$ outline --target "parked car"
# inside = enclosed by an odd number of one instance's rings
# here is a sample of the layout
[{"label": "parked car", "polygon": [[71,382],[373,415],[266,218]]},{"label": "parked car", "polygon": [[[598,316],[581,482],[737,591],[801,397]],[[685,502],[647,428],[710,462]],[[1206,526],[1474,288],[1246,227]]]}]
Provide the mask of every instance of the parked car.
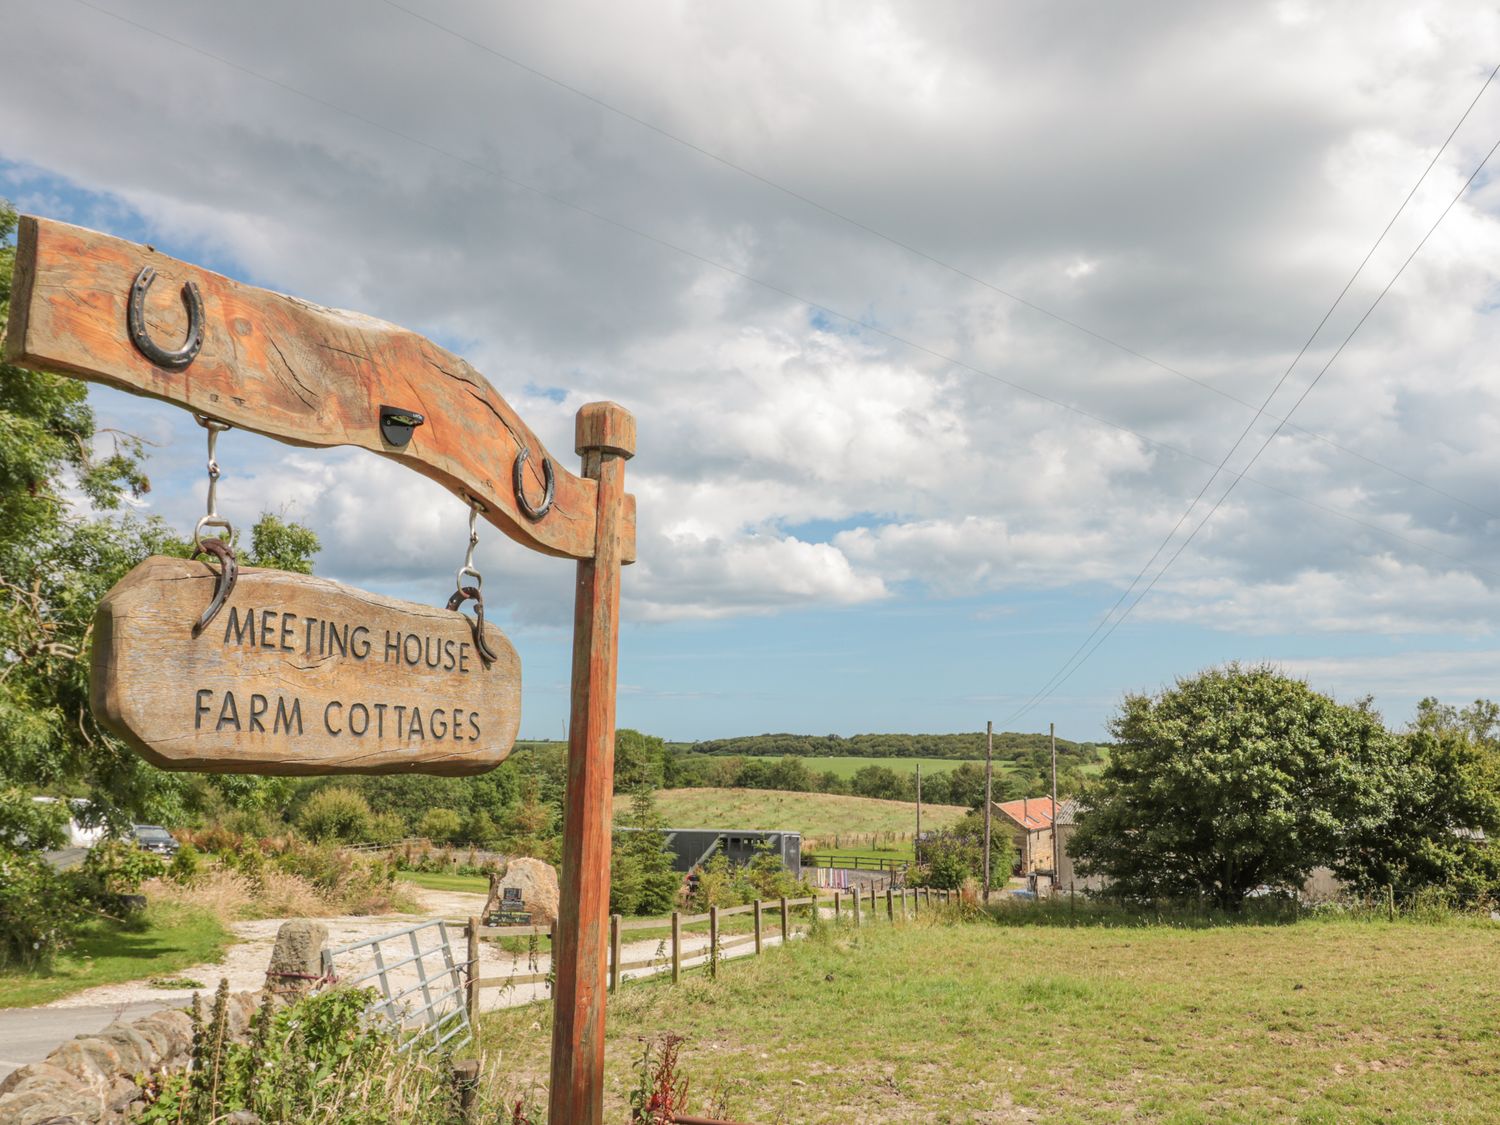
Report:
[{"label": "parked car", "polygon": [[174,856],[180,849],[180,845],[164,827],[144,824],[133,824],[132,835],[137,847],[169,857]]}]

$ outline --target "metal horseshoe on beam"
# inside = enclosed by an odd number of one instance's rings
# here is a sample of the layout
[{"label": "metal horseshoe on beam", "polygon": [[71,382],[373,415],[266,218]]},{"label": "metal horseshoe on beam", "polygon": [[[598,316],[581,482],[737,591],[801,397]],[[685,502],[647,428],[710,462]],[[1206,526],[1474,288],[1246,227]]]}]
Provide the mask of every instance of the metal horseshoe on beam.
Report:
[{"label": "metal horseshoe on beam", "polygon": [[525,495],[525,484],[524,467],[530,456],[530,449],[522,445],[515,459],[513,467],[513,482],[516,501],[521,513],[534,522],[541,520],[552,507],[555,490],[555,477],[551,459],[544,454],[541,461],[544,483],[544,493],[541,503],[534,507]]},{"label": "metal horseshoe on beam", "polygon": [[179,348],[170,350],[162,347],[151,336],[146,324],[144,307],[146,294],[157,276],[153,267],[145,266],[138,273],[132,285],[128,304],[127,323],[129,335],[137,350],[157,366],[176,371],[182,370],[189,366],[197,356],[202,346],[204,337],[204,317],[201,295],[195,281],[185,281],[181,291],[183,302],[188,314],[189,322],[185,341]]}]

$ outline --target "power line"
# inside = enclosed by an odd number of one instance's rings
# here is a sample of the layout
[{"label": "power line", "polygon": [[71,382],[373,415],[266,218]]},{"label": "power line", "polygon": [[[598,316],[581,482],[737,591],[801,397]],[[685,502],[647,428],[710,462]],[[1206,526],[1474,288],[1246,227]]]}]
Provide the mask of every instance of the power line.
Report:
[{"label": "power line", "polygon": [[[513,187],[680,254],[725,273],[934,358],[946,364],[990,380],[1113,429],[1126,433],[1157,449],[1213,467],[1213,461],[1025,385],[1013,381],[867,321],[819,303],[783,287],[706,256],[653,233],[553,193],[491,167],[393,127],[211,51],[86,0],[72,0],[79,5],[395,137],[452,160]],[[1476,570],[1485,568],[1459,560],[1425,544],[1256,478],[1249,478],[1258,486],[1330,515],[1352,522],[1415,548],[1455,560]]]},{"label": "power line", "polygon": [[[1192,513],[1227,464],[1230,459],[1244,441],[1292,372],[1296,365],[1305,354],[1365,267],[1433,169],[1461,126],[1500,70],[1500,64],[1497,64],[1457,122],[1421,173],[1347,281],[1298,352],[1271,390],[1265,397],[1255,414],[1184,511],[1154,550],[1152,555],[1140,569],[1127,587],[1095,625],[1091,631],[1045,683],[1013,714],[1006,721],[1012,721],[1044,699],[1062,682],[1058,677],[1066,678],[1072,675],[1069,667],[1089,645],[1109,621],[1142,580]],[[1277,428],[1267,440],[1273,440],[1286,420],[1281,418]],[[1255,459],[1253,457],[1246,467],[1246,472]],[[1087,654],[1091,655],[1094,649],[1089,649]],[[1296,405],[1300,405],[1302,400],[1300,397]],[[1307,395],[1304,390],[1303,399]]]},{"label": "power line", "polygon": [[[1256,450],[1242,472],[1236,474],[1205,516],[1176,549],[1172,555],[1125,610],[1083,656],[1049,689],[1035,697],[1009,718],[1007,722],[1020,717],[1048,698],[1070,678],[1109,637],[1140,603],[1219,509],[1237,485],[1281,430],[1284,422],[1279,424]],[[1335,351],[1304,390],[1288,412],[1288,417],[1298,409],[1383,299],[1472,183],[1500,146],[1498,140],[1488,152],[1384,287],[1355,324]]]},{"label": "power line", "polygon": [[[1255,404],[1159,360],[1075,320],[976,275],[910,243],[870,225],[672,131],[411,8],[394,0],[382,0],[387,6],[629,122],[844,223],[1150,365],[1255,412],[1256,420],[1266,413],[1266,403]],[[1273,419],[1336,450],[1490,518],[1500,519],[1500,514],[1349,447],[1325,435],[1271,415]],[[1436,154],[1440,156],[1500,70],[1499,65],[1490,74]]]}]

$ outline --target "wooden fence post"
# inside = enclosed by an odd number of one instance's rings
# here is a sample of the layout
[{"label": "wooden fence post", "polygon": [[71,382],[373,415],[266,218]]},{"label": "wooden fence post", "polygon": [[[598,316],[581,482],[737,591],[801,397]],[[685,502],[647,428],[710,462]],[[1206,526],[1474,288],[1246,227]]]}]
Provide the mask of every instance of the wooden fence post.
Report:
[{"label": "wooden fence post", "polygon": [[603,1111],[607,972],[604,963],[609,895],[621,565],[623,561],[624,464],[635,452],[635,421],[627,411],[613,403],[589,403],[578,410],[575,427],[575,450],[583,457],[582,476],[596,482],[594,555],[578,561],[576,573],[568,755],[564,803],[560,914],[552,960],[555,984],[548,1114],[549,1125],[602,1125]]},{"label": "wooden fence post", "polygon": [[888,921],[894,923],[895,919],[894,892],[894,888],[888,885],[886,893],[886,904]]},{"label": "wooden fence post", "polygon": [[783,945],[787,944],[790,935],[788,899],[783,894],[780,898],[781,932],[781,937]]},{"label": "wooden fence post", "polygon": [[610,935],[608,989],[611,993],[617,990],[620,982],[621,940],[620,928],[621,916],[613,913],[610,917]]},{"label": "wooden fence post", "polygon": [[468,1016],[471,1028],[476,1025],[479,1012],[479,934],[480,918],[471,916],[466,927],[468,968],[467,981],[467,999]]},{"label": "wooden fence post", "polygon": [[835,890],[833,896],[833,903],[835,914],[835,922],[841,921],[841,891]]},{"label": "wooden fence post", "polygon": [[709,964],[711,976],[716,978],[718,966],[719,933],[718,910],[717,905],[709,905]]},{"label": "wooden fence post", "polygon": [[753,903],[754,943],[755,953],[758,957],[763,952],[762,920],[762,901],[757,898]]},{"label": "wooden fence post", "polygon": [[671,919],[672,947],[672,979],[674,984],[679,982],[681,970],[681,911],[673,911]]},{"label": "wooden fence post", "polygon": [[862,894],[856,886],[852,897],[853,915],[854,924],[856,928],[862,926]]}]

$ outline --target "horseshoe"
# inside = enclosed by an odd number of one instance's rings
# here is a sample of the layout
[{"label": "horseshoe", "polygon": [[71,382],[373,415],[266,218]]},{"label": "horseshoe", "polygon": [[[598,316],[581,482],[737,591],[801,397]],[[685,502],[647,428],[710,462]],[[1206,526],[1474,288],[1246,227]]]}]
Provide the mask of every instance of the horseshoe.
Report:
[{"label": "horseshoe", "polygon": [[182,346],[174,350],[164,349],[152,339],[146,324],[144,307],[146,294],[156,277],[155,269],[148,265],[141,269],[132,285],[128,305],[127,325],[130,336],[136,348],[150,361],[160,367],[176,371],[185,369],[194,361],[202,346],[204,335],[204,321],[202,299],[196,283],[191,280],[184,283],[181,292],[189,320],[187,335]]},{"label": "horseshoe", "polygon": [[544,495],[540,506],[533,506],[525,495],[524,465],[530,456],[530,450],[523,446],[518,453],[513,466],[513,482],[516,501],[523,515],[533,522],[538,521],[548,513],[554,500],[555,484],[554,470],[550,458],[544,455],[541,460],[544,482]]},{"label": "horseshoe", "polygon": [[467,600],[473,600],[475,604],[475,618],[470,622],[476,650],[483,665],[487,668],[497,659],[497,655],[489,647],[484,635],[484,618],[483,599],[480,590],[473,585],[457,589],[446,604],[449,611],[458,611],[460,606]]},{"label": "horseshoe", "polygon": [[192,636],[196,638],[210,624],[234,589],[237,580],[238,566],[234,550],[219,538],[208,538],[200,541],[199,547],[193,554],[194,559],[201,554],[211,554],[219,560],[220,566],[213,596],[208,606],[192,630]]}]

